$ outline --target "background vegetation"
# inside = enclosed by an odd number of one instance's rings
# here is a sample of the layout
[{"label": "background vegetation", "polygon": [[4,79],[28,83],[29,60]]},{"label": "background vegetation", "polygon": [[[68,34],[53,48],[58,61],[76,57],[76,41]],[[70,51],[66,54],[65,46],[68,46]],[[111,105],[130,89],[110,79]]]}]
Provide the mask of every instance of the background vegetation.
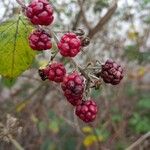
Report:
[{"label": "background vegetation", "polygon": [[[125,69],[125,77],[119,85],[114,87],[110,85],[103,84],[99,90],[93,90],[92,95],[95,99],[100,107],[100,111],[96,120],[92,126],[84,123],[77,119],[72,110],[74,108],[67,103],[58,85],[48,82],[43,82],[38,75],[38,68],[48,63],[50,52],[36,53],[29,48],[27,39],[28,33],[34,28],[20,15],[20,8],[14,0],[0,0],[0,6],[1,10],[0,15],[0,103],[0,150],[15,150],[18,144],[27,150],[111,150],[122,150],[126,149],[145,150],[150,150],[150,62],[150,0],[71,0],[51,0],[55,10],[55,22],[52,29],[57,32],[58,38],[61,34],[58,31],[75,30],[79,28],[84,29],[91,40],[91,45],[87,48],[78,56],[75,59],[78,64],[84,65],[89,61],[93,62],[97,59],[103,62],[110,57],[119,62]],[[4,139],[3,124],[11,133],[11,137]],[[57,59],[66,62],[66,67],[70,67],[66,60],[62,59],[58,54]],[[57,51],[54,45],[52,52]]]}]

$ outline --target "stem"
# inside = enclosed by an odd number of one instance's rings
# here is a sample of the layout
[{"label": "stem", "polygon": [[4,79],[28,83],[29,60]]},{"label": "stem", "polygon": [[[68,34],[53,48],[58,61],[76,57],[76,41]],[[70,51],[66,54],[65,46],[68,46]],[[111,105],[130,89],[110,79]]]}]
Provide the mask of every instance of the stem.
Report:
[{"label": "stem", "polygon": [[[58,40],[57,36],[55,32],[51,32],[52,35],[56,43],[56,46],[59,42],[59,38]],[[54,60],[54,59],[57,55],[59,51],[58,49],[54,54],[52,57],[51,55],[50,62]]]},{"label": "stem", "polygon": [[89,76],[88,75],[81,66],[77,65],[75,61],[73,60],[75,59],[70,59],[72,63],[76,66],[77,66],[77,67],[81,73],[86,79],[90,81],[91,80]]},{"label": "stem", "polygon": [[125,149],[128,150],[132,150],[146,139],[149,137],[150,137],[150,132],[147,133],[142,136],[130,146],[127,148]]},{"label": "stem", "polygon": [[99,80],[99,78],[91,74],[89,74],[89,76],[95,79]]},{"label": "stem", "polygon": [[9,139],[13,145],[14,145],[17,150],[24,150],[24,148],[14,139],[13,139],[11,135],[9,135]]}]

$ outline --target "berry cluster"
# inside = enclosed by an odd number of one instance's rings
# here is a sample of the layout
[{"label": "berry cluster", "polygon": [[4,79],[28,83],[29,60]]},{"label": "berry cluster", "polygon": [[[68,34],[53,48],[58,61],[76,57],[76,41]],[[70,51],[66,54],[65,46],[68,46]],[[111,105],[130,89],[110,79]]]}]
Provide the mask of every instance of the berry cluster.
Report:
[{"label": "berry cluster", "polygon": [[[61,87],[63,91],[64,95],[69,103],[75,107],[75,114],[83,121],[88,123],[94,121],[98,112],[98,107],[96,103],[93,99],[83,97],[89,92],[91,87],[98,87],[96,84],[101,82],[100,76],[105,83],[109,83],[113,85],[119,84],[123,76],[123,71],[122,67],[112,60],[107,60],[105,64],[98,66],[99,68],[98,73],[96,73],[96,70],[92,70],[92,72],[86,71],[89,69],[87,64],[86,70],[76,64],[77,69],[78,71],[74,71],[68,74],[65,67],[62,63],[54,61],[53,60],[56,56],[55,54],[54,56],[46,67],[42,69],[39,69],[39,75],[43,81],[47,79],[61,84]],[[46,0],[33,0],[25,9],[25,13],[31,23],[38,27],[30,34],[28,39],[30,47],[34,50],[40,51],[47,50],[52,48],[52,37],[55,41],[57,35],[53,38],[52,34],[47,33],[48,27],[44,30],[44,26],[48,26],[52,24],[53,20],[54,20],[53,9],[50,3]],[[71,59],[77,55],[83,48],[89,44],[90,40],[85,34],[83,30],[79,29],[77,33],[77,31],[65,33],[61,38],[60,41],[56,41],[57,46],[60,53],[63,57],[70,57]],[[50,33],[55,32],[50,29]],[[98,67],[97,66],[93,66],[93,69]],[[92,76],[95,80],[91,79]],[[90,86],[94,83],[94,86]]]}]

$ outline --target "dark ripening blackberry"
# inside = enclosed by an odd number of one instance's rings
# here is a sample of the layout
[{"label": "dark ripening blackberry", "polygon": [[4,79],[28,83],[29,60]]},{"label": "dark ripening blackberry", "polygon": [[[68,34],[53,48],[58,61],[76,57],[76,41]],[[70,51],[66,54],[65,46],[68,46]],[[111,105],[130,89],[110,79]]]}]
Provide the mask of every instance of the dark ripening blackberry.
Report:
[{"label": "dark ripening blackberry", "polygon": [[74,72],[66,76],[65,77],[63,81],[61,86],[64,92],[64,94],[67,100],[74,106],[75,106],[81,103],[82,98],[84,89],[84,79],[81,75],[76,72]]},{"label": "dark ripening blackberry", "polygon": [[60,51],[60,54],[65,57],[74,57],[80,52],[81,48],[81,42],[77,35],[73,33],[69,32],[71,33],[65,33],[67,34],[63,35],[59,43],[58,42],[58,47]]},{"label": "dark ripening blackberry", "polygon": [[100,75],[105,83],[109,83],[113,85],[115,85],[119,84],[122,79],[124,75],[123,74],[123,70],[121,66],[119,65],[114,61],[110,59],[109,58],[103,66],[102,64],[102,69],[100,73]]},{"label": "dark ripening blackberry", "polygon": [[38,51],[50,49],[52,48],[52,44],[50,35],[43,30],[36,30],[32,32],[29,37],[29,43],[30,47],[34,50],[38,50]]},{"label": "dark ripening blackberry", "polygon": [[96,102],[91,99],[90,100],[84,101],[82,101],[82,103],[80,105],[76,106],[76,110],[75,112],[78,117],[82,120],[87,123],[92,122],[95,120],[98,110],[98,108]]},{"label": "dark ripening blackberry", "polygon": [[53,62],[55,63],[52,63],[46,67],[47,68],[41,69],[39,70],[39,74],[41,78],[43,81],[47,79],[49,79],[51,81],[58,82],[56,83],[62,82],[64,77],[66,73],[66,70],[63,64],[57,62]]},{"label": "dark ripening blackberry", "polygon": [[44,82],[47,78],[47,74],[46,76],[44,69],[39,69],[38,71],[39,75]]},{"label": "dark ripening blackberry", "polygon": [[53,13],[53,9],[49,2],[46,0],[32,0],[32,2],[27,6],[26,11],[26,15],[29,19],[34,25],[43,25],[47,26],[51,24],[53,22],[54,18]]}]

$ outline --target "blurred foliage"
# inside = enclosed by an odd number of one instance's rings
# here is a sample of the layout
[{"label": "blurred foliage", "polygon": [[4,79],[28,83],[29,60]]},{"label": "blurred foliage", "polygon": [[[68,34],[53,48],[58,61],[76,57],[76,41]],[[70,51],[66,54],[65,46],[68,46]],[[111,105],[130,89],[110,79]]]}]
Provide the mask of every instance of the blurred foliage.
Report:
[{"label": "blurred foliage", "polygon": [[[10,47],[15,47],[15,38],[17,27],[17,20],[9,21],[0,24],[0,46],[2,44],[0,51],[0,73],[4,76],[14,77],[12,79],[8,79],[5,77],[0,77],[0,105],[1,119],[8,111],[18,116],[23,123],[24,130],[22,137],[18,140],[29,149],[54,150],[74,150],[78,149],[83,150],[96,150],[96,146],[98,143],[107,149],[123,150],[127,147],[139,137],[150,131],[150,105],[149,82],[149,71],[150,53],[146,37],[149,31],[150,20],[150,16],[146,14],[149,10],[150,0],[144,0],[134,1],[133,5],[129,0],[127,1],[119,1],[123,2],[107,25],[105,25],[103,30],[93,39],[90,46],[90,50],[86,49],[85,51],[88,57],[92,58],[92,60],[98,57],[102,61],[111,56],[116,60],[120,59],[125,68],[125,77],[122,83],[118,86],[107,86],[103,85],[97,90],[95,89],[91,90],[91,95],[97,102],[100,107],[100,112],[94,127],[75,120],[73,112],[71,115],[72,106],[64,104],[64,98],[55,84],[44,82],[46,91],[45,89],[40,87],[32,96],[32,90],[36,89],[41,82],[37,72],[37,68],[46,66],[49,58],[45,57],[47,53],[38,53],[38,62],[35,58],[35,53],[30,50],[26,40],[28,32],[32,30],[32,27],[26,21],[22,22],[19,19],[18,32],[19,36],[16,40],[16,48],[15,55],[13,55],[14,51]],[[57,31],[71,29],[75,17],[80,10],[76,0],[68,0],[64,1],[56,0],[51,0],[57,12],[55,14],[57,17],[53,28]],[[112,1],[108,0],[96,0],[92,1],[85,1],[84,7],[86,15],[90,25],[93,26],[98,21],[97,18],[101,16],[110,5]],[[85,55],[81,54],[81,57],[77,58],[79,64],[88,59]],[[10,72],[12,65],[12,55],[15,59],[15,65],[14,72],[12,75]],[[88,30],[80,18],[78,27],[85,28],[86,33]],[[58,54],[58,58],[68,67],[68,59],[61,58]],[[23,74],[27,78],[17,77],[30,67],[32,65],[32,69]],[[53,44],[52,54],[54,54],[57,50],[56,45]],[[4,149],[0,144],[0,148]]]},{"label": "blurred foliage", "polygon": [[133,115],[130,120],[130,122],[129,122],[134,132],[139,133],[137,134],[144,133],[150,131],[150,114],[149,116],[150,108],[150,95],[148,94],[146,95],[145,95],[141,97],[136,105],[136,109],[134,113],[133,114]]},{"label": "blurred foliage", "polygon": [[95,3],[94,7],[94,11],[97,13],[101,11],[102,11],[103,8],[107,8],[109,5],[108,0],[97,0]]}]

